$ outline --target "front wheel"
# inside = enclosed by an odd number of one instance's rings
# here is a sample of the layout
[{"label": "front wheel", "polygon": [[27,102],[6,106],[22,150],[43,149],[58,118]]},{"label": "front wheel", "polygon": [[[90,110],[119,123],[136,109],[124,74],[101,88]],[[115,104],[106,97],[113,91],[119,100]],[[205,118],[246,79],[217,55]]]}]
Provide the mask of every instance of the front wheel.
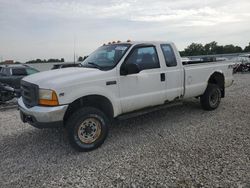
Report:
[{"label": "front wheel", "polygon": [[106,138],[108,134],[108,127],[109,121],[106,115],[101,111],[95,108],[91,107],[86,107],[80,109],[73,114],[71,116],[66,122],[66,126],[68,134],[70,144],[77,150],[82,152],[83,151],[89,151],[97,148],[102,145]]},{"label": "front wheel", "polygon": [[205,92],[200,98],[200,102],[203,109],[208,110],[213,110],[217,108],[218,108],[219,105],[221,100],[221,91],[217,84],[208,84],[207,88]]}]

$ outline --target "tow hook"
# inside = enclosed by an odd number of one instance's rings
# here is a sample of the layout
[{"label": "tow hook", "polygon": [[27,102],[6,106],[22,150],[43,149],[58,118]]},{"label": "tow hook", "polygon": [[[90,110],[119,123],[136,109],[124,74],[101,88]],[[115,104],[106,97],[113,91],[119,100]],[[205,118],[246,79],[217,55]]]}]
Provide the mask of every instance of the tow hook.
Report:
[{"label": "tow hook", "polygon": [[24,122],[33,122],[33,118],[30,116],[25,115],[24,120]]}]

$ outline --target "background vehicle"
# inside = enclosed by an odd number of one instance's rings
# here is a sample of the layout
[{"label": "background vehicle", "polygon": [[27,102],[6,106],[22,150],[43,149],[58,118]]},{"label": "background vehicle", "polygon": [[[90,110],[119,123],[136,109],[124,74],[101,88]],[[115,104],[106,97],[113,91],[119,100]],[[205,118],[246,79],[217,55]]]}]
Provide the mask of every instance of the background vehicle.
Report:
[{"label": "background vehicle", "polygon": [[26,65],[6,65],[6,66],[1,68],[0,73],[0,82],[4,84],[6,84],[14,88],[20,88],[20,82],[23,77],[39,72],[39,71]]},{"label": "background vehicle", "polygon": [[239,72],[250,72],[250,54],[244,54],[246,55],[242,55],[237,58],[237,62],[239,62],[235,64],[234,69],[234,73]]},{"label": "background vehicle", "polygon": [[21,65],[7,65],[3,67],[1,67],[0,74],[0,102],[4,102],[8,101],[12,99],[16,96],[19,96],[20,82],[23,77],[39,72],[35,69],[27,66]]},{"label": "background vehicle", "polygon": [[79,67],[79,63],[64,63],[60,64],[56,64],[52,66],[54,67],[51,68],[51,70],[64,68],[75,67]]},{"label": "background vehicle", "polygon": [[0,104],[3,103],[4,103],[14,98],[14,97],[18,97],[16,98],[20,97],[20,89],[15,89],[7,85],[3,84],[0,81]]},{"label": "background vehicle", "polygon": [[244,62],[240,63],[237,63],[234,67],[234,73],[239,72],[250,72],[250,63]]},{"label": "background vehicle", "polygon": [[199,63],[183,65],[178,51],[173,43],[169,42],[128,42],[121,43],[114,43],[102,46],[92,53],[81,65],[81,67],[49,71],[40,73],[24,78],[21,83],[22,96],[18,101],[22,122],[27,122],[36,127],[41,128],[47,128],[57,126],[62,126],[67,129],[71,145],[79,151],[88,151],[99,147],[104,141],[108,133],[108,127],[111,121],[115,118],[122,118],[147,112],[152,110],[154,107],[167,104],[170,102],[193,97],[200,98],[201,106],[206,110],[215,110],[219,105],[221,100],[225,95],[225,87],[230,86],[233,82],[233,64],[229,62],[219,62]]}]

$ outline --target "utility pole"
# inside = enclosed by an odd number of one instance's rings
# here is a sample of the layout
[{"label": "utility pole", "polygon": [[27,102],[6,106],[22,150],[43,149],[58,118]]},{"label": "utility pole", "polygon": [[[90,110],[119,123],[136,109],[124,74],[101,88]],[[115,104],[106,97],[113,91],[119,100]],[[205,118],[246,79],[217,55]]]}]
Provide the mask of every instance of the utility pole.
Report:
[{"label": "utility pole", "polygon": [[76,58],[75,49],[75,41],[76,43],[75,38],[75,34],[74,37],[74,65],[76,61],[75,56]]},{"label": "utility pole", "polygon": [[74,65],[75,63],[75,50],[74,52]]}]

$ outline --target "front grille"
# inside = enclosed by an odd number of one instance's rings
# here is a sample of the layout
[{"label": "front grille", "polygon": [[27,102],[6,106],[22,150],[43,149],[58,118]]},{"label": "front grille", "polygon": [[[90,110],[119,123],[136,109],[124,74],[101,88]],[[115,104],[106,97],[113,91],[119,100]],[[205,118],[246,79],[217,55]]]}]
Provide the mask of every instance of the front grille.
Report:
[{"label": "front grille", "polygon": [[21,95],[24,103],[26,107],[30,108],[31,107],[38,105],[38,97],[39,87],[37,85],[21,80]]}]

